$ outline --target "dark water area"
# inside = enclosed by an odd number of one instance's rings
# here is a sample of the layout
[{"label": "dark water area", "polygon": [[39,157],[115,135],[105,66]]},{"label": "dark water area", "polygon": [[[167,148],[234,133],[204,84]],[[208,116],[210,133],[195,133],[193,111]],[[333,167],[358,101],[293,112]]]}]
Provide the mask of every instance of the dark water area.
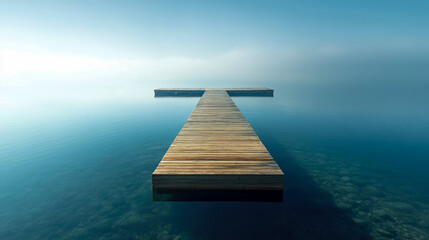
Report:
[{"label": "dark water area", "polygon": [[285,186],[282,202],[154,202],[152,198],[151,174],[196,105],[198,98],[153,98],[153,89],[144,89],[145,97],[122,101],[94,101],[88,102],[56,101],[27,103],[15,108],[1,109],[0,122],[0,239],[277,239],[429,239],[429,148],[429,114],[425,110],[427,97],[420,95],[405,103],[369,96],[363,97],[356,95],[338,96],[323,89],[298,90],[281,86],[266,86],[275,88],[274,97],[238,97],[233,99],[285,173]]}]

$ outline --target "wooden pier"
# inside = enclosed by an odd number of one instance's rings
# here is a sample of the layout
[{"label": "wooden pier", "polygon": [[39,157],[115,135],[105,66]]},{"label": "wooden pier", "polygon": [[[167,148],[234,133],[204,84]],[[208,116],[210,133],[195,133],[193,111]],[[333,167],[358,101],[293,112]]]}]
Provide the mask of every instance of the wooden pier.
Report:
[{"label": "wooden pier", "polygon": [[175,96],[183,94],[198,96],[201,92],[202,96],[196,107],[179,133],[176,137],[152,175],[153,190],[173,190],[177,189],[206,190],[282,190],[284,174],[260,140],[253,129],[232,100],[228,92],[233,95],[240,95],[240,91],[247,96],[264,96],[272,96],[274,90],[262,88],[260,89],[236,89],[157,89],[154,93],[164,97],[171,94]]},{"label": "wooden pier", "polygon": [[154,90],[155,94],[155,97],[201,97],[205,91],[214,90],[223,90],[227,92],[231,97],[250,96],[273,97],[273,89],[265,88],[224,88],[220,89],[216,88],[162,88]]}]

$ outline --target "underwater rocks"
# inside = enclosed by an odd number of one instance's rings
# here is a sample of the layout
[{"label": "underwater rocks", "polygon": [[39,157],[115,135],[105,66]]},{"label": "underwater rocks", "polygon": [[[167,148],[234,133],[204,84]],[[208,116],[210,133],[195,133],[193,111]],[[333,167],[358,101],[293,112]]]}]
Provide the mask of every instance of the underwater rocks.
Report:
[{"label": "underwater rocks", "polygon": [[323,150],[317,150],[304,146],[300,146],[295,142],[283,142],[286,148],[294,161],[308,173],[316,184],[331,195],[336,206],[340,209],[347,212],[355,223],[368,229],[370,235],[375,239],[429,239],[429,204],[421,200],[420,196],[409,189],[406,180],[402,181],[397,173],[388,169],[381,169],[359,161],[359,159],[347,159],[331,154],[323,153]]}]

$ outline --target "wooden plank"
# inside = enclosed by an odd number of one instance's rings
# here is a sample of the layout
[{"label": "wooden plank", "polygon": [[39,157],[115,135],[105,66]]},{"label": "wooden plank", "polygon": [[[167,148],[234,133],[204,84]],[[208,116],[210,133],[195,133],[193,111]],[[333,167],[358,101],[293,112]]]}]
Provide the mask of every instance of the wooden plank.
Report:
[{"label": "wooden plank", "polygon": [[[205,91],[211,91],[218,90],[225,91],[231,96],[237,97],[240,96],[253,96],[268,97],[272,97],[274,90],[269,88],[264,88],[259,88],[159,88],[154,90],[155,97],[201,97]],[[218,100],[213,100],[216,101]]]},{"label": "wooden plank", "polygon": [[[196,107],[162,159],[160,163],[152,174],[153,189],[201,189],[206,190],[210,189],[225,190],[282,190],[284,174],[260,140],[248,122],[233,102],[226,89],[192,89],[196,91],[204,91],[203,95]],[[178,89],[165,89],[171,91]]]}]

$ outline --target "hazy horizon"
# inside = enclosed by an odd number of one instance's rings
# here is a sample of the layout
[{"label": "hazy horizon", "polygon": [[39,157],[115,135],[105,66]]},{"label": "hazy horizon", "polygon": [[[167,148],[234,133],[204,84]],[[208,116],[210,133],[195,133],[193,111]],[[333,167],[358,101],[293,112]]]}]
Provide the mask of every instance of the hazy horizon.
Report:
[{"label": "hazy horizon", "polygon": [[412,90],[427,89],[429,72],[429,32],[424,30],[429,28],[428,3],[421,1],[402,2],[396,1],[360,1],[356,3],[346,3],[342,1],[308,1],[300,3],[289,1],[258,2],[254,1],[219,1],[215,3],[194,1],[184,3],[164,1],[149,2],[143,1],[72,1],[42,1],[35,3],[31,1],[1,1],[0,6],[0,87],[2,91],[2,102],[6,101],[5,96],[52,95],[59,98],[69,95],[90,99],[131,96],[138,96],[139,91],[161,87],[182,87],[301,86],[330,86],[347,96],[351,89],[388,87],[395,91],[405,88]]}]

